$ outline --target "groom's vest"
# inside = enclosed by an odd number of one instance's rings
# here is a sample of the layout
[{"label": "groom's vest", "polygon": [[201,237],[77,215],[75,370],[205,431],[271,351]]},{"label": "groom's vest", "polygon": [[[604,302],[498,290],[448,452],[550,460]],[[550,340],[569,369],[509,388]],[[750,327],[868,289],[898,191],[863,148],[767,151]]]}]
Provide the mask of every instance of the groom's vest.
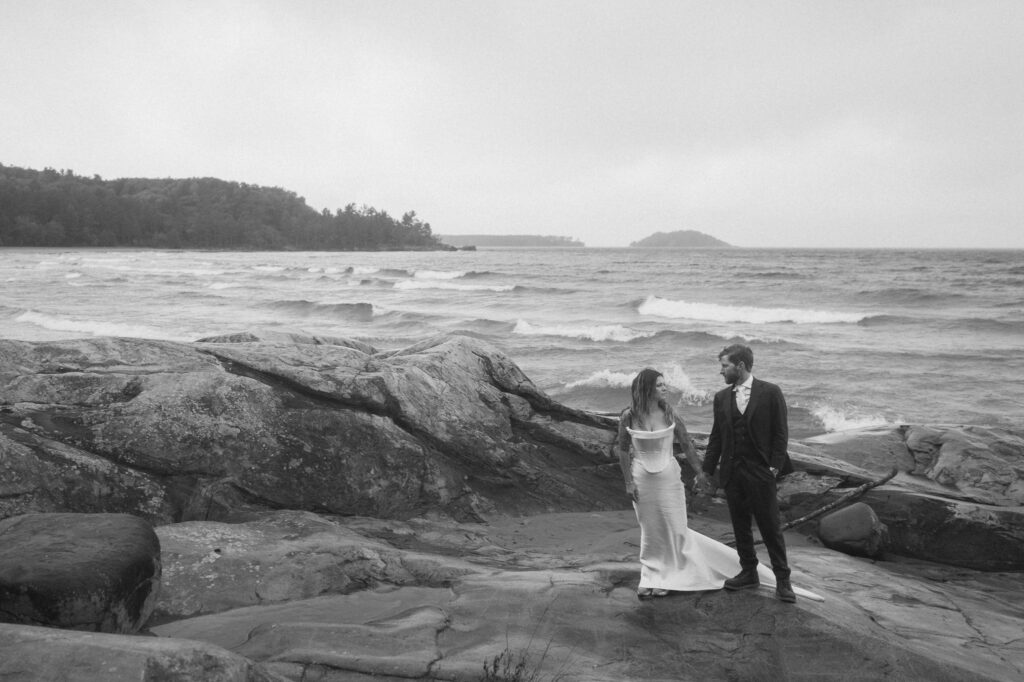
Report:
[{"label": "groom's vest", "polygon": [[[751,440],[745,415],[739,411],[736,399],[736,392],[732,390],[732,407],[733,421],[732,426],[734,450],[733,456],[735,461],[744,460],[763,463],[762,459]],[[748,401],[747,410],[751,407]]]}]

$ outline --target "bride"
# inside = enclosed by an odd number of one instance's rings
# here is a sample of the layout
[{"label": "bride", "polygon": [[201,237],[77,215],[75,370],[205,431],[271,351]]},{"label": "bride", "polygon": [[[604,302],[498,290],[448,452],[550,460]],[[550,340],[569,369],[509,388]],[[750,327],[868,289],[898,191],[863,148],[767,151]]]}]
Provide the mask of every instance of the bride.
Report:
[{"label": "bride", "polygon": [[[621,413],[618,437],[615,446],[625,480],[626,491],[631,497],[641,530],[639,598],[663,597],[671,591],[696,591],[721,589],[726,579],[736,574],[740,567],[738,555],[734,549],[689,529],[687,523],[685,491],[680,477],[681,469],[673,454],[673,439],[678,440],[690,465],[698,474],[698,485],[705,484],[699,459],[683,423],[665,400],[666,383],[662,374],[653,369],[642,369],[632,382],[632,405]],[[758,571],[762,585],[774,587],[774,574],[765,566],[759,564]],[[795,588],[796,592],[808,598],[822,600],[817,594]]]}]

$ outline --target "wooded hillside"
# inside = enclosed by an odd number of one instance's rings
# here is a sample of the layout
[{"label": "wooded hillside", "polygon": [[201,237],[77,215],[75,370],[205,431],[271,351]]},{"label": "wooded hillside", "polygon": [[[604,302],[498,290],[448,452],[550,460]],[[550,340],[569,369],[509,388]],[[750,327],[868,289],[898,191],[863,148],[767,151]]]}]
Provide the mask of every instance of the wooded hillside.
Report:
[{"label": "wooded hillside", "polygon": [[351,204],[332,213],[325,209],[321,213],[308,206],[303,198],[288,190],[208,178],[170,179],[127,178],[112,180],[75,175],[72,170],[33,170],[0,165],[0,246],[71,246],[293,250],[361,250],[450,249],[432,234],[431,227],[410,210],[398,220],[375,208]]}]

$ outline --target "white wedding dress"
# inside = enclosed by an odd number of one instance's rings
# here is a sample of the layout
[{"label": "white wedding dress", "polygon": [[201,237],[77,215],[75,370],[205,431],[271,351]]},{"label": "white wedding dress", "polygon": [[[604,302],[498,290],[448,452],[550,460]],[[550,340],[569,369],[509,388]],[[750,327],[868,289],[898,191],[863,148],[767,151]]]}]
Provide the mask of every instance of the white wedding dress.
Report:
[{"label": "white wedding dress", "polygon": [[[638,500],[634,505],[641,530],[640,562],[641,566],[640,589],[650,588],[679,591],[721,590],[725,581],[741,571],[737,550],[688,528],[685,491],[680,475],[681,470],[672,452],[674,425],[656,431],[645,431],[628,428],[635,454],[632,464],[632,476],[638,492]],[[759,563],[758,573],[762,585],[775,588],[775,576],[767,566]],[[806,590],[793,588],[797,595],[823,602],[822,597]]]}]

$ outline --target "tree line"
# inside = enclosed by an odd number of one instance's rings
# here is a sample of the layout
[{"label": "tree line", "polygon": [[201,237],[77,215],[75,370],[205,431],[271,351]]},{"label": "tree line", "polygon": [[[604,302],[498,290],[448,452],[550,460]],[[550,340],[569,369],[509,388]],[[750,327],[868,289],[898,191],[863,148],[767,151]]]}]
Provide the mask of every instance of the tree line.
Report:
[{"label": "tree line", "polygon": [[412,210],[396,220],[385,211],[352,203],[336,211],[316,211],[292,191],[212,178],[167,179],[126,178],[113,180],[76,175],[73,171],[47,168],[41,171],[0,165],[0,246],[126,247],[279,250],[420,250],[452,249],[434,237],[429,223],[422,222]]}]

